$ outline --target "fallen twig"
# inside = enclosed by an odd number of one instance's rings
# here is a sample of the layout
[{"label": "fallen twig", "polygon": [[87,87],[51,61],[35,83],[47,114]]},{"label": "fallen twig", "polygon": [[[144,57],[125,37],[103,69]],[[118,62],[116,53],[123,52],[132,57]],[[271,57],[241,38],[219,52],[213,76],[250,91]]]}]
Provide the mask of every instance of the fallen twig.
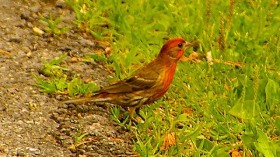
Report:
[{"label": "fallen twig", "polygon": [[228,61],[224,61],[219,59],[213,59],[211,52],[212,51],[210,51],[206,53],[206,55],[201,53],[193,52],[187,57],[183,57],[181,60],[185,62],[189,61],[197,63],[201,62],[203,59],[207,60],[207,61],[211,66],[214,63],[220,63],[236,67],[237,68],[241,68],[243,65],[243,63],[239,62]]},{"label": "fallen twig", "polygon": [[7,55],[12,55],[10,52],[0,49],[0,53],[3,53]]}]

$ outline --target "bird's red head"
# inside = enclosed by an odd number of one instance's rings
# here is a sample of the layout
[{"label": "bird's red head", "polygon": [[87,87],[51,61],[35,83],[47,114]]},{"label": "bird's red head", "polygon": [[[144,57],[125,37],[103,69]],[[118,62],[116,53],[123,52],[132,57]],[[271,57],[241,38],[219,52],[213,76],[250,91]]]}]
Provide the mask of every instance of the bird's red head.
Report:
[{"label": "bird's red head", "polygon": [[159,52],[159,57],[168,58],[170,59],[168,60],[173,60],[178,61],[182,56],[184,52],[187,48],[191,47],[191,44],[185,41],[184,39],[180,38],[172,38],[167,41],[161,49],[160,54]]}]

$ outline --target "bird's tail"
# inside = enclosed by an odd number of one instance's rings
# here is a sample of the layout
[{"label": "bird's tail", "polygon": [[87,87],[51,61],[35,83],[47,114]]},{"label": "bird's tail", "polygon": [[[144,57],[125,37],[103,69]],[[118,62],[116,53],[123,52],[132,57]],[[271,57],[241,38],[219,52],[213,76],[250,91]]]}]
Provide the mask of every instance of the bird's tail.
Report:
[{"label": "bird's tail", "polygon": [[73,99],[62,101],[63,104],[70,103],[79,103],[94,102],[107,102],[111,100],[111,98],[109,97],[107,97],[102,94],[96,94],[98,95],[94,95],[90,97],[85,97],[74,99]]}]

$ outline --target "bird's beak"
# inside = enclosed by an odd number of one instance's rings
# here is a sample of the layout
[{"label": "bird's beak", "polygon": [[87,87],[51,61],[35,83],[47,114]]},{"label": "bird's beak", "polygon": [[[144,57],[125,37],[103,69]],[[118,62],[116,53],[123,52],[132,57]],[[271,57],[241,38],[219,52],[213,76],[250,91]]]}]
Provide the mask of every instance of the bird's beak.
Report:
[{"label": "bird's beak", "polygon": [[184,45],[184,50],[188,50],[187,49],[193,46],[193,44],[188,42],[187,41]]},{"label": "bird's beak", "polygon": [[[188,42],[185,42],[184,47],[184,51],[185,51],[190,48],[193,47],[193,44]],[[183,55],[180,60],[185,62],[189,60],[188,57],[187,57],[184,55]]]}]

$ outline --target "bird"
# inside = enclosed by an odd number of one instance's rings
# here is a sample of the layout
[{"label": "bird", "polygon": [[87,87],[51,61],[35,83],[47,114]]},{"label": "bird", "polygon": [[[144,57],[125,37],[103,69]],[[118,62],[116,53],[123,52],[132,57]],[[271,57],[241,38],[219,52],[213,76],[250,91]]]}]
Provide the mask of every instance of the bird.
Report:
[{"label": "bird", "polygon": [[102,88],[90,96],[74,99],[66,100],[61,103],[84,103],[88,102],[101,103],[109,103],[117,105],[128,108],[129,116],[132,121],[137,122],[137,121],[134,117],[135,113],[144,120],[143,116],[140,115],[140,110],[141,106],[150,104],[154,102],[163,96],[167,91],[173,79],[176,69],[177,64],[180,59],[183,55],[185,50],[193,46],[192,44],[186,41],[182,38],[176,37],[178,38],[172,38],[166,41],[162,47],[157,57],[153,60],[139,69],[135,71],[132,75],[125,79],[119,81],[111,85]]}]

